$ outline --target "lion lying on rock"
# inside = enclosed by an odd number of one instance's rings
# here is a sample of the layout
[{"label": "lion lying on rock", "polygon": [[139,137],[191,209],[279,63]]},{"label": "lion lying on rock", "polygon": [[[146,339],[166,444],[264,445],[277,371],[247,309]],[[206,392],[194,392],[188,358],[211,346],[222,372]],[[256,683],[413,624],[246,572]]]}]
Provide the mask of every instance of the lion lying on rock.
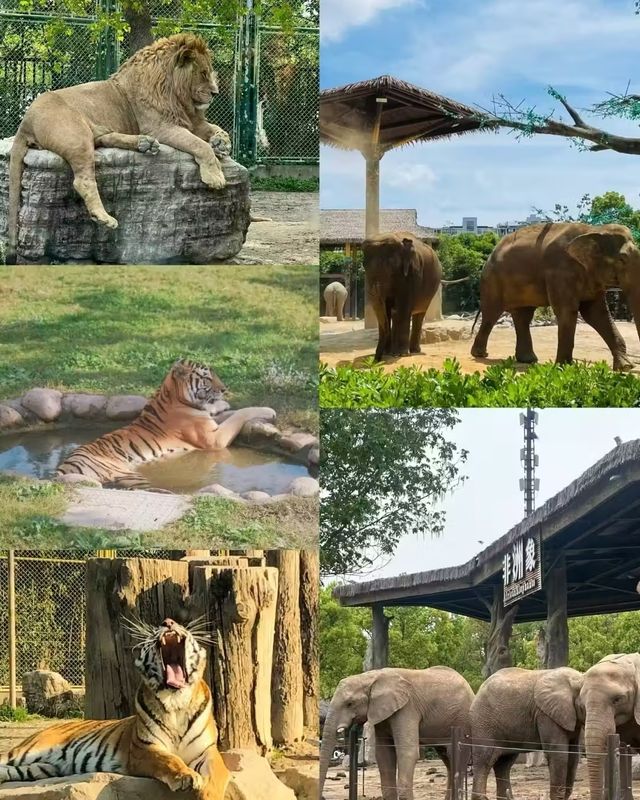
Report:
[{"label": "lion lying on rock", "polygon": [[214,190],[224,188],[225,179],[216,154],[227,155],[231,148],[228,133],[205,120],[205,111],[219,88],[205,40],[193,34],[177,34],[159,40],[137,52],[106,81],[98,81],[44,93],[31,104],[17,132],[11,152],[10,171],[7,263],[15,263],[23,161],[29,147],[34,146],[55,152],[68,162],[73,172],[75,190],[82,196],[92,220],[115,229],[119,223],[104,208],[96,185],[94,155],[96,147],[115,147],[155,154],[161,143],[191,154],[199,166],[202,181]]}]

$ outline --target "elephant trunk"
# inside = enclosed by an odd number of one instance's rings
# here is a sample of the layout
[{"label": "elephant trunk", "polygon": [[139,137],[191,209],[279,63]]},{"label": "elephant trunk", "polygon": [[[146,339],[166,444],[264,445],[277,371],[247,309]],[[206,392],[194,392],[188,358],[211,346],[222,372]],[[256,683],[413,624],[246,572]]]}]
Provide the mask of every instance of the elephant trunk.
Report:
[{"label": "elephant trunk", "polygon": [[598,709],[592,710],[587,707],[585,727],[585,744],[587,756],[588,773],[590,792],[590,800],[602,800],[604,791],[604,770],[606,755],[607,735],[615,733],[616,728],[613,713],[606,709]]},{"label": "elephant trunk", "polygon": [[330,706],[323,728],[320,755],[319,784],[319,800],[322,800],[322,794],[325,781],[332,754],[337,740],[337,730],[336,726],[337,710]]}]

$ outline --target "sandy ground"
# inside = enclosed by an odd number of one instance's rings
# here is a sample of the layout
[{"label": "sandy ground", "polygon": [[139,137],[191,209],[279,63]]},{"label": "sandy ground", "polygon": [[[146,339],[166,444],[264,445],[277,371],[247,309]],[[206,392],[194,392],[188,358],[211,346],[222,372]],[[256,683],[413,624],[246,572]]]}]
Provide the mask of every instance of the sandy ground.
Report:
[{"label": "sandy ground", "polygon": [[230,263],[249,264],[294,264],[317,265],[319,257],[319,218],[318,193],[311,193],[254,192],[251,198],[252,215],[271,218],[272,222],[254,222],[250,225],[246,242],[242,250]]},{"label": "sandy ground", "polygon": [[[547,767],[526,767],[519,763],[513,767],[511,775],[513,792],[515,800],[546,800],[549,796],[549,780]],[[414,783],[414,800],[444,800],[446,785],[446,769],[440,760],[418,762]],[[332,767],[329,771],[323,794],[325,800],[345,800],[348,796],[348,783],[347,772],[345,768]],[[363,771],[359,770],[359,788],[358,797],[365,797],[369,800],[381,800],[379,773],[376,766],[366,768],[364,775],[364,793],[362,789]],[[586,762],[583,758],[579,766],[571,800],[588,800],[589,796],[586,768]],[[495,798],[495,782],[492,775],[488,783],[488,798]],[[472,776],[468,775],[466,797],[471,798]],[[634,789],[639,790],[638,781],[634,781]]]},{"label": "sandy ground", "polygon": [[[445,320],[426,324],[425,330],[433,333],[434,339],[441,336],[444,340],[422,344],[423,354],[398,358],[387,357],[384,361],[386,371],[392,371],[401,366],[417,365],[423,368],[440,368],[446,358],[455,358],[460,362],[462,371],[468,373],[483,371],[489,366],[515,354],[515,331],[511,326],[494,328],[488,343],[489,357],[485,359],[475,359],[469,354],[472,342],[470,320]],[[320,323],[320,359],[331,366],[361,364],[364,359],[373,355],[377,342],[377,329],[364,330],[364,321],[344,321],[340,323],[333,321]],[[573,359],[594,362],[603,360],[611,366],[612,360],[610,351],[597,333],[588,325],[581,323],[577,326]],[[553,325],[531,328],[534,348],[540,362],[555,360],[557,344],[557,328]],[[617,327],[626,341],[629,358],[640,368],[640,346],[635,325],[631,322],[616,322]]]}]

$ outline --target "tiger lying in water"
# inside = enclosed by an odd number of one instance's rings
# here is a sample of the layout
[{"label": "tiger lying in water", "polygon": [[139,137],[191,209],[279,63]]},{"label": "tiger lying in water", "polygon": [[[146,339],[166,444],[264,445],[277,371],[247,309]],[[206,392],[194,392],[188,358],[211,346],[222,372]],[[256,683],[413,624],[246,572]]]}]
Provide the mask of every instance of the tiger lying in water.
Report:
[{"label": "tiger lying in water", "polygon": [[152,489],[151,484],[140,474],[135,471],[135,466],[163,457],[196,449],[215,450],[226,448],[237,436],[246,422],[253,419],[274,420],[275,412],[267,407],[254,407],[238,410],[220,424],[215,422],[211,404],[221,399],[227,390],[217,375],[206,365],[181,359],[175,362],[159,389],[132,423],[100,437],[93,442],[76,448],[57,468],[56,475],[78,474],[97,480],[105,487],[127,489]]},{"label": "tiger lying in water", "polygon": [[0,754],[0,784],[9,781],[36,781],[41,779],[97,772],[109,772],[123,775],[156,778],[175,792],[192,789],[199,800],[223,800],[230,775],[217,748],[217,728],[213,717],[211,692],[203,678],[206,664],[206,652],[189,629],[167,618],[157,630],[146,626],[144,641],[134,647],[140,651],[135,663],[143,678],[135,699],[135,715],[121,720],[93,721],[71,721],[57,724],[35,734],[5,754]]}]

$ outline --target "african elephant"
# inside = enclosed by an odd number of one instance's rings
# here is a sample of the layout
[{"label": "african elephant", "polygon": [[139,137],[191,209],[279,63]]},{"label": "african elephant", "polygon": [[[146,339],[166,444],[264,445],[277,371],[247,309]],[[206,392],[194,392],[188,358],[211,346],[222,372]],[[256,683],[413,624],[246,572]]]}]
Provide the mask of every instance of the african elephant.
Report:
[{"label": "african elephant", "polygon": [[607,655],[585,672],[579,700],[585,715],[585,739],[591,800],[602,800],[604,788],[604,770],[607,736],[617,732],[623,742],[634,747],[640,747],[640,653]]},{"label": "african elephant", "polygon": [[410,353],[420,353],[420,335],[424,316],[441,282],[442,272],[439,260],[433,248],[410,233],[396,232],[371,237],[363,242],[363,261],[368,284],[369,300],[378,320],[379,335],[375,358],[380,361],[383,355],[406,355]]},{"label": "african elephant", "polygon": [[383,800],[413,800],[413,776],[421,745],[432,743],[445,764],[449,775],[447,797],[451,794],[450,760],[448,749],[441,744],[450,740],[452,727],[460,726],[465,734],[469,733],[469,711],[473,697],[473,691],[465,679],[454,670],[447,667],[437,666],[422,670],[391,668],[370,671],[348,677],[340,682],[333,696],[324,726],[320,757],[320,797],[322,792],[331,756],[335,747],[336,737],[354,724],[363,724],[368,721],[375,726],[375,752],[381,780]]},{"label": "african elephant", "polygon": [[473,748],[473,783],[472,800],[487,800],[487,779],[492,767],[495,773],[498,798],[511,798],[510,770],[522,749],[535,750],[557,748],[558,752],[548,754],[550,778],[550,800],[566,800],[571,794],[579,758],[579,738],[582,725],[576,708],[583,675],[569,667],[547,670],[529,670],[518,668],[504,668],[490,676],[481,686],[471,706],[471,721]]},{"label": "african elephant", "polygon": [[338,281],[334,281],[326,286],[323,293],[325,301],[326,307],[325,311],[327,316],[335,316],[339,322],[343,320],[343,311],[348,292],[344,285]]},{"label": "african elephant", "polygon": [[537,307],[551,306],[557,319],[558,328],[557,363],[571,363],[578,312],[598,332],[611,350],[614,369],[628,369],[633,366],[626,354],[626,346],[609,313],[605,293],[607,288],[618,286],[623,290],[640,336],[640,253],[628,228],[617,224],[595,226],[582,223],[545,223],[525,227],[503,238],[494,249],[483,269],[480,286],[482,321],[471,350],[473,356],[483,358],[487,356],[487,341],[493,327],[502,313],[507,310],[512,315],[516,332],[516,360],[525,363],[536,363],[529,326]]}]

